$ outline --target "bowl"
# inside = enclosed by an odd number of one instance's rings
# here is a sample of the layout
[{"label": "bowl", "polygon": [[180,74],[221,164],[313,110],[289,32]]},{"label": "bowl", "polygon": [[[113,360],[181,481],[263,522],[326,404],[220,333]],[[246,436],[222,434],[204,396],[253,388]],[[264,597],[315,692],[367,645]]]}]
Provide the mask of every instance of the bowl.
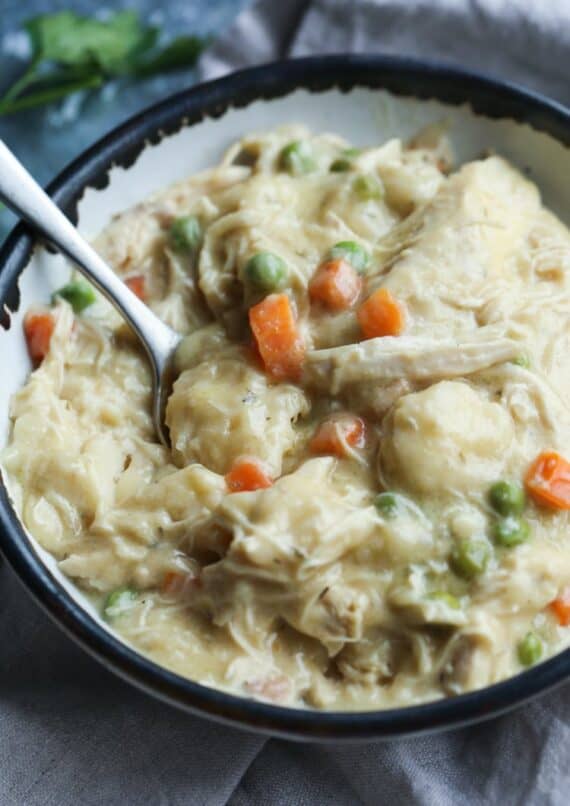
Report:
[{"label": "bowl", "polygon": [[[525,170],[541,189],[546,203],[563,218],[570,219],[570,185],[560,180],[570,172],[570,111],[538,95],[464,71],[403,59],[350,55],[299,59],[255,68],[184,91],[130,119],[76,159],[50,186],[48,191],[85,236],[92,237],[105,226],[111,216],[170,183],[217,162],[226,146],[242,134],[288,122],[303,122],[314,130],[338,132],[357,145],[383,141],[392,136],[408,137],[427,124],[444,120],[459,161],[478,157],[491,147]],[[234,696],[184,678],[150,661],[116,637],[77,588],[59,570],[54,560],[21,525],[4,478],[0,486],[0,550],[37,601],[71,637],[111,670],[147,692],[181,708],[234,725],[289,738],[319,740],[372,740],[447,729],[498,715],[570,678],[570,649],[506,681],[464,695],[405,708],[360,712],[326,712],[282,707]],[[45,302],[68,275],[64,259],[35,244],[30,230],[21,224],[11,233],[0,254],[0,352],[2,356],[2,382],[0,386],[0,450],[9,435],[9,397],[22,385],[31,369],[22,333],[22,317],[29,304]]]}]

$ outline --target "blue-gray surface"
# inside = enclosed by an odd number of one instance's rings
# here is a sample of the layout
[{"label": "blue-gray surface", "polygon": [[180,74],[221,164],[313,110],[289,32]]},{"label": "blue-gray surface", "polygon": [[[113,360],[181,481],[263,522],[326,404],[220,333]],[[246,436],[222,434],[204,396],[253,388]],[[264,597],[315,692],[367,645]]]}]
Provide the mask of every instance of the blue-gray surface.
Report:
[{"label": "blue-gray surface", "polygon": [[[76,95],[58,105],[0,118],[0,136],[42,184],[46,184],[68,163],[88,146],[131,115],[170,94],[194,83],[197,77],[196,70],[185,70],[135,83],[114,83],[101,91],[82,96]],[[217,35],[227,28],[249,0],[174,0],[158,3],[154,0],[113,0],[103,4],[82,0],[2,0],[0,19],[0,91],[21,71],[26,57],[27,37],[22,31],[22,23],[37,14],[71,9],[86,15],[99,15],[125,8],[137,9],[143,20],[162,27],[165,38],[185,33]],[[0,211],[0,243],[17,220],[11,212],[4,209]]]}]

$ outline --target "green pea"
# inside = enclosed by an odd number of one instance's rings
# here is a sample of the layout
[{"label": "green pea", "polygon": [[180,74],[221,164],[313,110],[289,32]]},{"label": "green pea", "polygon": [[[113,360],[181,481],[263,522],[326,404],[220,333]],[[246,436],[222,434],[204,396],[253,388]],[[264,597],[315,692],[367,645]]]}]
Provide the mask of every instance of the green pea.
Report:
[{"label": "green pea", "polygon": [[352,164],[349,160],[340,158],[333,161],[330,166],[330,172],[346,172],[352,169]]},{"label": "green pea", "polygon": [[510,517],[499,519],[494,523],[492,531],[496,543],[507,548],[511,548],[521,544],[529,538],[530,534],[530,526],[526,520],[510,516]]},{"label": "green pea", "polygon": [[473,578],[483,573],[487,566],[490,556],[489,544],[481,540],[469,539],[460,541],[453,549],[450,560],[451,565],[456,574],[468,580]]},{"label": "green pea", "polygon": [[200,223],[197,217],[192,215],[177,218],[171,225],[169,231],[169,237],[171,245],[176,251],[183,253],[185,252],[190,253],[196,251],[200,244],[202,239],[202,231]]},{"label": "green pea", "polygon": [[352,187],[357,196],[363,201],[382,199],[384,193],[383,186],[377,178],[369,174],[365,175],[360,175],[355,178]]},{"label": "green pea", "polygon": [[299,176],[316,171],[317,165],[311,145],[305,141],[293,141],[282,149],[279,162],[281,168],[294,176]]},{"label": "green pea", "polygon": [[340,153],[340,157],[338,157],[330,164],[330,172],[346,172],[354,168],[352,160],[360,154],[361,150],[357,148],[350,147],[342,150]]},{"label": "green pea", "polygon": [[72,306],[75,313],[79,314],[96,301],[96,295],[92,287],[87,282],[80,280],[70,282],[53,293],[52,298],[53,304],[58,296],[64,299]]},{"label": "green pea", "polygon": [[506,481],[499,481],[492,485],[489,491],[489,501],[494,510],[502,516],[519,515],[523,512],[526,501],[523,487],[519,483]]},{"label": "green pea", "polygon": [[106,620],[112,620],[122,615],[132,608],[138,599],[138,595],[136,591],[128,588],[122,588],[114,591],[109,594],[106,599],[103,608],[103,614]]},{"label": "green pea", "polygon": [[543,651],[543,647],[542,642],[535,632],[530,632],[518,643],[517,652],[520,663],[525,667],[534,665],[542,657]]},{"label": "green pea", "polygon": [[370,262],[370,256],[361,245],[353,241],[343,241],[334,245],[330,251],[330,256],[333,260],[341,258],[348,261],[358,273],[364,273]]},{"label": "green pea", "polygon": [[452,594],[446,591],[436,591],[429,594],[428,599],[441,602],[452,608],[457,610],[461,608],[460,602],[458,598]]},{"label": "green pea", "polygon": [[259,289],[265,291],[273,291],[282,288],[285,284],[287,277],[287,268],[285,263],[282,258],[274,254],[267,252],[260,252],[251,257],[247,262],[244,269],[245,276],[250,284]]},{"label": "green pea", "polygon": [[396,517],[398,510],[398,504],[396,495],[389,492],[385,492],[378,495],[375,500],[374,504],[379,513],[388,519],[392,519]]},{"label": "green pea", "polygon": [[511,360],[511,363],[526,369],[530,368],[531,364],[530,359],[526,354],[522,354]]}]

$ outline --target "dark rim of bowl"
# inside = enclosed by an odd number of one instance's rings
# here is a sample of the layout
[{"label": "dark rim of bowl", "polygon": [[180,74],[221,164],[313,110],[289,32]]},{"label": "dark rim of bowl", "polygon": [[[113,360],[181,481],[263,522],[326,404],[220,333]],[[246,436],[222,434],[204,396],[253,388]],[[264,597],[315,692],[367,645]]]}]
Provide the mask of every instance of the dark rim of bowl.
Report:
[{"label": "dark rim of bowl", "polygon": [[[448,66],[395,57],[340,55],[304,58],[255,67],[183,91],[129,119],[78,157],[49,185],[48,192],[69,217],[76,221],[77,203],[86,187],[102,188],[108,183],[108,171],[113,165],[130,166],[148,143],[156,143],[166,136],[206,118],[220,118],[228,109],[248,106],[252,101],[275,99],[302,88],[317,93],[334,88],[346,93],[357,87],[388,90],[394,94],[421,99],[432,98],[453,105],[469,104],[476,113],[492,118],[509,118],[546,133],[570,147],[570,110],[542,96],[511,84]],[[341,712],[294,709],[246,699],[195,683],[154,663],[103,629],[70,595],[39,558],[12,507],[5,486],[0,483],[0,548],[27,588],[53,619],[90,653],[131,683],[178,707],[230,724],[290,738],[320,740],[372,740],[452,728],[498,715],[563,682],[570,676],[570,649],[514,677],[481,690],[420,705],[379,711]],[[33,240],[32,232],[25,224],[17,224],[0,252],[0,310],[19,308],[18,277],[30,258]]]}]

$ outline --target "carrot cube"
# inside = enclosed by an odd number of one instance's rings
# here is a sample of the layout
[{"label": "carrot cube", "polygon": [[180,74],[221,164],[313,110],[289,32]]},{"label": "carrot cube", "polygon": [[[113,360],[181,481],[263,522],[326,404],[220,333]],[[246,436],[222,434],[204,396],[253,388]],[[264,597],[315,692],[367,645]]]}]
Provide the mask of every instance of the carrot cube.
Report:
[{"label": "carrot cube", "polygon": [[319,302],[332,311],[342,311],[353,306],[361,292],[362,286],[362,279],[350,263],[342,259],[328,260],[320,266],[309,285],[309,294],[312,302]]},{"label": "carrot cube", "polygon": [[388,289],[380,288],[373,292],[358,310],[357,316],[363,335],[365,339],[388,336],[397,336],[404,330],[404,313],[402,307],[393,297]]},{"label": "carrot cube", "polygon": [[49,350],[51,339],[55,326],[55,320],[53,315],[48,312],[41,312],[35,313],[31,312],[26,314],[24,321],[24,332],[30,357],[35,366],[39,365],[46,356]]},{"label": "carrot cube", "polygon": [[269,295],[259,303],[251,308],[249,312],[250,325],[260,354],[267,372],[277,380],[298,379],[301,373],[302,365],[305,355],[305,346],[301,335],[298,329],[292,305],[288,295],[284,293]]},{"label": "carrot cube", "polygon": [[317,454],[331,454],[341,458],[347,455],[349,446],[359,448],[363,446],[365,441],[365,424],[361,418],[347,414],[333,416],[321,423],[309,444],[310,452]]},{"label": "carrot cube", "polygon": [[260,489],[272,487],[273,481],[266,468],[263,462],[255,457],[241,457],[236,459],[230,471],[226,474],[225,479],[229,492],[233,493],[238,492],[254,491]]},{"label": "carrot cube", "polygon": [[570,463],[563,457],[555,451],[548,451],[540,454],[531,465],[525,477],[525,484],[527,491],[536,503],[545,506],[556,509],[566,510],[570,509]]}]

